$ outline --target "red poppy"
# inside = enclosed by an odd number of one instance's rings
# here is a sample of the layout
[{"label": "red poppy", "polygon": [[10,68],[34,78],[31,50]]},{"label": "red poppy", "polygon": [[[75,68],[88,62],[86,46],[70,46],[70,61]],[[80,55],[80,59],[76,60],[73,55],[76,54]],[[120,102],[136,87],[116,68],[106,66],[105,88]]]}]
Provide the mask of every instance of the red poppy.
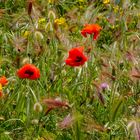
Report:
[{"label": "red poppy", "polygon": [[40,77],[40,73],[39,69],[32,64],[25,64],[24,66],[20,68],[17,72],[17,74],[19,78],[25,78],[29,79],[34,80],[38,79]]},{"label": "red poppy", "polygon": [[72,48],[69,52],[69,56],[65,61],[67,65],[74,66],[78,66],[82,65],[87,61],[87,57],[83,54],[84,47],[78,47],[76,48]]},{"label": "red poppy", "polygon": [[5,76],[1,76],[3,77],[0,77],[0,84],[3,86],[5,86],[8,82],[7,78]]},{"label": "red poppy", "polygon": [[94,34],[93,39],[94,40],[96,40],[98,38],[100,30],[103,29],[97,24],[86,24],[82,30],[81,33],[84,37],[87,37],[87,34]]}]

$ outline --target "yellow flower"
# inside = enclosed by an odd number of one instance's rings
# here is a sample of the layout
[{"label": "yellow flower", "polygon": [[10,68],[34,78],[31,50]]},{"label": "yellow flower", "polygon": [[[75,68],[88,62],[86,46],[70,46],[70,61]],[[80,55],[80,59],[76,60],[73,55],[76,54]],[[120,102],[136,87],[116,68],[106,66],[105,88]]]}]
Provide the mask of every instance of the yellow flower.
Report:
[{"label": "yellow flower", "polygon": [[115,29],[119,27],[118,23],[117,25],[113,25],[112,24],[111,29]]},{"label": "yellow flower", "polygon": [[53,4],[54,2],[54,0],[48,0],[49,5],[50,4]]},{"label": "yellow flower", "polygon": [[109,26],[111,27],[111,29],[115,29],[115,25]]},{"label": "yellow flower", "polygon": [[23,35],[24,37],[28,37],[30,33],[29,31],[25,31]]},{"label": "yellow flower", "polygon": [[79,6],[80,10],[81,9],[85,8],[83,6]]},{"label": "yellow flower", "polygon": [[65,24],[66,22],[65,18],[62,17],[58,19],[55,19],[55,23],[59,25]]},{"label": "yellow flower", "polygon": [[110,0],[103,0],[103,3],[106,4],[110,3]]},{"label": "yellow flower", "polygon": [[78,0],[78,2],[84,2],[86,0]]},{"label": "yellow flower", "polygon": [[40,24],[45,23],[46,19],[44,18],[40,18],[38,22]]},{"label": "yellow flower", "polygon": [[118,14],[119,13],[122,17],[123,13],[123,9],[117,5],[118,6],[115,6],[113,7],[114,11],[114,13]]},{"label": "yellow flower", "polygon": [[118,5],[113,7],[115,13],[118,13],[119,9],[119,6]]},{"label": "yellow flower", "polygon": [[0,84],[0,91],[2,91],[2,84]]}]

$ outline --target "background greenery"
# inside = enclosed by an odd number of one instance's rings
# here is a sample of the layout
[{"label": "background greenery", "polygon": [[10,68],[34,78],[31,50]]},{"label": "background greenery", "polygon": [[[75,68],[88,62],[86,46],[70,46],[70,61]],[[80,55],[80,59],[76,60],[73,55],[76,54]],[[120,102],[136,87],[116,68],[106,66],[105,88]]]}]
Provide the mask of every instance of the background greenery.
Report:
[{"label": "background greenery", "polygon": [[[3,140],[83,140],[130,140],[139,139],[140,132],[139,121],[140,110],[139,106],[140,102],[139,96],[140,96],[140,10],[140,4],[139,0],[114,0],[110,1],[104,0],[32,0],[27,1],[21,0],[2,0],[0,3],[0,76],[4,75],[8,78],[9,82],[7,86],[3,87],[4,96],[0,100],[0,139]],[[65,65],[65,60],[68,56],[68,52],[72,47],[85,46],[85,54],[90,58],[84,66],[75,68],[71,67]],[[40,69],[41,75],[40,79],[36,81],[32,81],[17,78],[16,71],[27,62],[33,63]],[[96,23],[102,26],[102,30],[97,41],[93,41],[91,36],[84,38],[80,32],[83,27],[83,25],[88,23]],[[43,104],[44,97],[46,99],[51,98],[65,101],[69,104],[70,108],[61,107],[53,110],[46,114],[47,105]],[[69,114],[68,126],[64,128],[58,124]],[[105,90],[99,89],[100,84],[105,82],[109,84],[109,88]],[[30,14],[28,6],[31,3],[33,7]],[[38,102],[38,109],[34,106]],[[43,106],[43,110],[39,109]]]}]

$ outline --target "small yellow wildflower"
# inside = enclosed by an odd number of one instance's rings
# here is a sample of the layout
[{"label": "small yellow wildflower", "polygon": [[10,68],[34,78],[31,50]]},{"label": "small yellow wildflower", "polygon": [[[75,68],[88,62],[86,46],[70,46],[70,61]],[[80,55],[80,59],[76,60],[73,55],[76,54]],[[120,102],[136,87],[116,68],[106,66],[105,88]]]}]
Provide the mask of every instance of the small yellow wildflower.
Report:
[{"label": "small yellow wildflower", "polygon": [[118,13],[119,9],[119,6],[118,5],[113,7],[115,13]]},{"label": "small yellow wildflower", "polygon": [[138,13],[137,16],[140,17],[140,13]]},{"label": "small yellow wildflower", "polygon": [[115,29],[119,27],[118,23],[117,25],[113,25],[112,24],[111,29]]},{"label": "small yellow wildflower", "polygon": [[78,0],[78,2],[84,2],[86,0]]},{"label": "small yellow wildflower", "polygon": [[62,17],[58,19],[55,19],[55,23],[59,25],[65,24],[66,22],[65,18]]},{"label": "small yellow wildflower", "polygon": [[48,0],[49,5],[50,4],[53,4],[54,2],[54,0]]},{"label": "small yellow wildflower", "polygon": [[103,19],[104,18],[103,15],[100,14],[98,17],[98,19]]},{"label": "small yellow wildflower", "polygon": [[104,5],[105,4],[109,4],[110,2],[110,0],[103,0]]},{"label": "small yellow wildflower", "polygon": [[123,16],[123,10],[124,9],[120,8],[120,15]]},{"label": "small yellow wildflower", "polygon": [[115,6],[113,7],[114,11],[114,13],[118,14],[119,13],[122,17],[123,13],[123,9],[117,5],[118,6]]},{"label": "small yellow wildflower", "polygon": [[23,35],[24,37],[28,37],[30,33],[29,31],[25,31]]},{"label": "small yellow wildflower", "polygon": [[40,24],[45,23],[46,19],[44,18],[40,18],[38,22]]},{"label": "small yellow wildflower", "polygon": [[83,6],[79,6],[80,10],[81,9],[85,8]]},{"label": "small yellow wildflower", "polygon": [[0,91],[2,91],[2,84],[0,84]]},{"label": "small yellow wildflower", "polygon": [[111,29],[115,29],[115,25],[113,25],[112,24]]}]

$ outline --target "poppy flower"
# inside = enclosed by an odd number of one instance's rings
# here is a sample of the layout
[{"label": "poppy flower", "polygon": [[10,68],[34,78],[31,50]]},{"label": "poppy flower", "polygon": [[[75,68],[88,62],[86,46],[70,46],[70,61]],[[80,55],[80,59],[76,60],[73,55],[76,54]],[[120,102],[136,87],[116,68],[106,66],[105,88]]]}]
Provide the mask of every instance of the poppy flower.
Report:
[{"label": "poppy flower", "polygon": [[32,64],[25,64],[24,66],[20,68],[17,72],[18,77],[23,79],[26,78],[31,80],[35,80],[39,78],[40,76],[40,72],[38,68]]},{"label": "poppy flower", "polygon": [[7,78],[5,76],[1,76],[3,77],[0,77],[0,84],[3,86],[5,86],[8,82]]},{"label": "poppy flower", "polygon": [[69,57],[65,60],[66,64],[75,67],[73,66],[78,66],[82,65],[87,61],[87,57],[83,54],[84,47],[78,47],[76,48],[72,48],[69,52]]},{"label": "poppy flower", "polygon": [[94,40],[96,40],[98,38],[100,30],[103,29],[97,24],[86,24],[82,30],[81,33],[84,37],[87,37],[87,34],[94,34],[93,39]]}]

